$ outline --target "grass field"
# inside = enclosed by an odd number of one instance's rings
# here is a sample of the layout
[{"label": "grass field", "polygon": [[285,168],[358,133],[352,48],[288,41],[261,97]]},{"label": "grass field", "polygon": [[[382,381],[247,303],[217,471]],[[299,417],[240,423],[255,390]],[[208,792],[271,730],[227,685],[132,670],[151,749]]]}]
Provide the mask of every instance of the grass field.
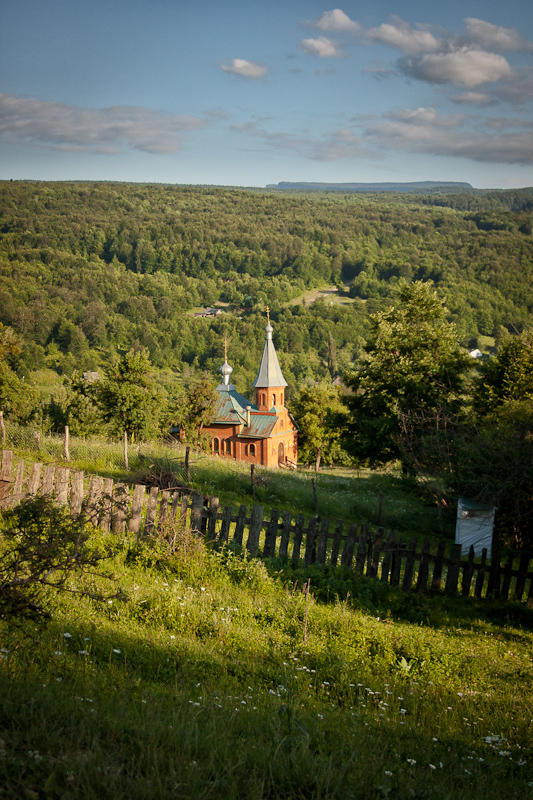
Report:
[{"label": "grass field", "polygon": [[[388,591],[380,583],[314,567],[308,574],[292,574],[278,563],[250,561],[235,553],[213,551],[181,528],[174,551],[162,539],[141,541],[93,532],[89,544],[108,554],[113,581],[96,580],[114,593],[119,586],[128,599],[99,602],[67,593],[53,599],[51,621],[45,628],[30,622],[20,627],[0,621],[0,798],[243,798],[313,798],[429,798],[457,800],[533,799],[533,613],[524,607]],[[84,578],[76,576],[70,588],[84,587]],[[310,576],[309,594],[301,590]]]}]

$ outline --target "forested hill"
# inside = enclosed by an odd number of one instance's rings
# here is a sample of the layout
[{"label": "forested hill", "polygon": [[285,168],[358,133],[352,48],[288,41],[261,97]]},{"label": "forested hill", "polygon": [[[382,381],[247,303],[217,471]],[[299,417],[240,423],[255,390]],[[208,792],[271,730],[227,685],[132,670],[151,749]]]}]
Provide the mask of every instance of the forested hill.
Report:
[{"label": "forested hill", "polygon": [[[452,195],[305,193],[281,193],[277,191],[100,183],[1,182],[0,189],[0,322],[13,327],[25,344],[18,367],[21,372],[46,365],[69,374],[74,368],[99,368],[113,352],[138,344],[147,348],[155,365],[186,373],[189,368],[216,371],[223,360],[222,338],[228,335],[236,387],[246,391],[253,380],[264,341],[264,307],[269,303],[275,328],[275,342],[290,385],[343,372],[360,353],[369,314],[391,303],[399,282],[431,279],[445,301],[465,343],[472,337],[497,333],[500,326],[515,329],[533,325],[532,236],[533,190]],[[343,305],[320,301],[310,306],[288,304],[310,288],[344,284],[350,301]],[[222,316],[212,320],[194,318],[191,310],[220,302],[230,304]]]},{"label": "forested hill", "polygon": [[279,182],[278,184],[268,185],[267,188],[274,188],[286,190],[300,189],[306,191],[367,192],[415,192],[419,193],[432,192],[456,192],[464,190],[474,190],[470,183],[462,182],[455,182],[421,181],[419,182],[412,182],[356,183],[328,183],[306,182]]}]

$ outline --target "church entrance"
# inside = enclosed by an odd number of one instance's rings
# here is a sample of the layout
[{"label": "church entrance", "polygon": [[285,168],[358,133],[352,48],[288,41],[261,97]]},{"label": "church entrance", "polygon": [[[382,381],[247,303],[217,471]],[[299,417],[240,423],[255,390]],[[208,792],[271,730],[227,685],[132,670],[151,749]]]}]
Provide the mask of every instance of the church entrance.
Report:
[{"label": "church entrance", "polygon": [[280,465],[285,464],[285,459],[284,446],[283,442],[281,442],[278,447],[278,465]]}]

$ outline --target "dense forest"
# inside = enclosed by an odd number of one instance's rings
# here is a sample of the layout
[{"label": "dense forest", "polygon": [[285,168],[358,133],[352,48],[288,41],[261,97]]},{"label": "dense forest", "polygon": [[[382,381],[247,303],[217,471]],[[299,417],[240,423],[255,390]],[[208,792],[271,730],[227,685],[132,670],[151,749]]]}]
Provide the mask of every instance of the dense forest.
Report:
[{"label": "dense forest", "polygon": [[[478,336],[497,336],[505,328],[514,332],[533,325],[532,236],[533,190],[428,194],[345,194],[104,183],[50,183],[0,182],[0,322],[13,329],[24,347],[11,363],[21,376],[46,366],[60,374],[103,367],[112,355],[138,345],[147,349],[154,365],[180,376],[203,370],[215,373],[222,361],[224,336],[229,340],[229,355],[238,389],[246,392],[255,374],[263,344],[266,304],[270,307],[281,364],[292,387],[342,374],[358,360],[368,329],[369,315],[392,304],[399,287],[416,280],[433,282],[464,345],[473,344]],[[346,302],[293,302],[309,289],[336,285]],[[213,319],[196,318],[192,311],[221,303],[225,313]]]}]

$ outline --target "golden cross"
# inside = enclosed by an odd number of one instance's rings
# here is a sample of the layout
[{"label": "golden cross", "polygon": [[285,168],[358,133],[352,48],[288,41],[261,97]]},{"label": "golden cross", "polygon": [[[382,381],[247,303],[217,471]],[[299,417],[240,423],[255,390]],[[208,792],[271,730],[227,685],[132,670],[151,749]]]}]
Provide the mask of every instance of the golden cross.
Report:
[{"label": "golden cross", "polygon": [[225,337],[224,340],[224,349],[225,361],[227,364],[227,337]]},{"label": "golden cross", "polygon": [[270,315],[269,317],[270,311],[269,307],[268,305],[266,309],[267,315],[267,320],[269,324],[270,322]]}]

